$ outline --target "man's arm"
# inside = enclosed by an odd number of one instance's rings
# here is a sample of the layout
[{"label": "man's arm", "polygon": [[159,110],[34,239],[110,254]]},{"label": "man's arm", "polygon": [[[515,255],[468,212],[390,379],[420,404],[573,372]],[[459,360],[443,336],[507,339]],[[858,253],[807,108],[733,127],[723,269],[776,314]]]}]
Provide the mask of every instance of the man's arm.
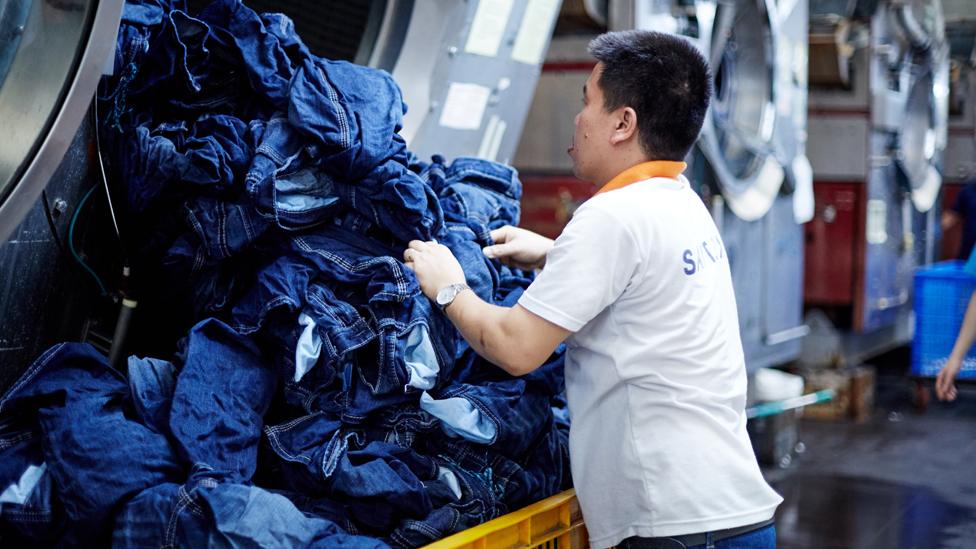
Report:
[{"label": "man's arm", "polygon": [[572,333],[532,313],[520,305],[512,307],[502,307],[489,304],[483,301],[472,291],[464,291],[446,309],[447,315],[476,352],[512,375],[519,376],[532,372],[544,363],[560,343]]},{"label": "man's arm", "polygon": [[[496,306],[482,301],[473,291],[464,291],[457,295],[454,300],[445,310],[449,318],[476,352],[512,375],[524,375],[541,366],[559,344],[569,336],[571,332],[545,320],[518,305],[512,308]],[[465,282],[463,270],[449,249],[445,246],[432,242],[413,241],[404,253],[405,265],[415,272],[425,295],[434,300],[440,290],[453,284]]]}]

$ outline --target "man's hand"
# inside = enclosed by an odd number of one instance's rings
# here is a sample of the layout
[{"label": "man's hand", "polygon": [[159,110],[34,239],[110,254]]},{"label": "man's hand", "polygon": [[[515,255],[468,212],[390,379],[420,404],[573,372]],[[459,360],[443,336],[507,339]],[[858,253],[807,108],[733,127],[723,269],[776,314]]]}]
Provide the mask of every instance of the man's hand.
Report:
[{"label": "man's hand", "polygon": [[483,251],[486,257],[498,259],[505,265],[524,270],[541,269],[545,264],[547,254],[552,247],[554,242],[550,239],[527,230],[511,226],[506,226],[491,232],[491,236],[496,245],[485,247]]},{"label": "man's hand", "polygon": [[434,300],[439,290],[456,283],[465,283],[466,279],[462,267],[449,249],[435,241],[426,242],[416,240],[409,242],[409,247],[404,252],[403,256],[407,267],[413,270],[419,281],[423,292],[428,298]]},{"label": "man's hand", "polygon": [[938,399],[944,401],[954,401],[958,394],[955,386],[954,381],[960,370],[962,365],[961,361],[953,357],[950,357],[939,373],[936,379],[935,390]]}]

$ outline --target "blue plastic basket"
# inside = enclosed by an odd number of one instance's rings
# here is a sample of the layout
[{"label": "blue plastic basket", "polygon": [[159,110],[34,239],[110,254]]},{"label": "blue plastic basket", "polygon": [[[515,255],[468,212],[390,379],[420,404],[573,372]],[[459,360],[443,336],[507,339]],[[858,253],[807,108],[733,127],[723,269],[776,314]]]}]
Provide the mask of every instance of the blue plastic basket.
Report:
[{"label": "blue plastic basket", "polygon": [[[914,298],[915,328],[912,355],[912,375],[924,377],[935,377],[946,362],[952,350],[971,296],[976,288],[976,277],[963,270],[964,261],[946,261],[918,269],[914,276]],[[976,344],[964,360],[959,379],[976,379]]]}]

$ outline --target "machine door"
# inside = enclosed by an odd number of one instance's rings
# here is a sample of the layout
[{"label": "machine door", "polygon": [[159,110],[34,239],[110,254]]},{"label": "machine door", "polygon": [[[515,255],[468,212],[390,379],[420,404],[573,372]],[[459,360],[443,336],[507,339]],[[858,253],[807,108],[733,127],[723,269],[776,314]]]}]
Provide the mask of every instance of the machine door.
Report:
[{"label": "machine door", "polygon": [[872,32],[876,54],[872,58],[872,121],[875,127],[895,134],[891,147],[894,160],[915,208],[922,213],[930,211],[938,196],[942,184],[941,167],[942,154],[946,146],[949,86],[949,52],[944,30],[944,18],[940,0],[909,0],[881,6],[872,21]]},{"label": "machine door", "polygon": [[[806,93],[806,12],[793,3],[779,9],[773,0],[656,0],[652,2],[636,2],[621,0],[611,4],[611,27],[617,29],[635,28],[670,32],[688,37],[702,52],[709,61],[714,76],[714,95],[697,146],[705,158],[730,209],[737,217],[749,221],[761,218],[769,211],[780,192],[786,177],[790,176],[790,190],[798,186],[792,182],[798,180],[809,199],[811,177],[804,154]],[[784,25],[800,30],[784,36],[779,29]]]},{"label": "machine door", "polygon": [[716,3],[711,25],[706,17],[699,17],[702,31],[702,47],[708,58],[714,74],[714,98],[699,141],[699,147],[715,174],[729,208],[740,218],[749,221],[761,218],[769,211],[782,186],[785,175],[783,159],[778,158],[774,136],[778,116],[776,104],[780,82],[776,74],[777,19],[775,3],[770,0],[747,0]]},{"label": "machine door", "polygon": [[18,225],[33,205],[61,160],[87,110],[101,74],[109,68],[122,8],[122,0],[4,0],[0,5],[0,167],[0,241],[5,240]]}]

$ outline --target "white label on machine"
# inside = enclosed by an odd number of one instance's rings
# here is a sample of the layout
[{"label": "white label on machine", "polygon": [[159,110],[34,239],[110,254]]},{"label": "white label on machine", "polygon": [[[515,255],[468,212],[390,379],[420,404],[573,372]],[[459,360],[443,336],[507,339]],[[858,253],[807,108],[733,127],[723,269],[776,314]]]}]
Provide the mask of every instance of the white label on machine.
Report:
[{"label": "white label on machine", "polygon": [[488,87],[467,83],[451,83],[439,121],[440,126],[463,130],[475,130],[479,128],[484,114],[491,91]]},{"label": "white label on machine", "polygon": [[887,229],[887,207],[884,200],[876,199],[870,199],[867,205],[866,234],[868,244],[884,244],[887,240],[888,236]]},{"label": "white label on machine", "polygon": [[550,34],[550,25],[558,8],[558,2],[554,0],[529,0],[528,4],[517,35],[512,54],[512,58],[516,61],[532,65],[539,65],[544,58],[547,41]]},{"label": "white label on machine", "polygon": [[497,160],[497,156],[502,142],[502,139],[507,128],[507,124],[496,115],[492,115],[489,119],[484,136],[481,142],[477,156],[484,159],[493,161]]},{"label": "white label on machine", "polygon": [[505,32],[514,0],[481,0],[478,4],[465,47],[465,52],[491,57],[497,56],[500,45]]}]

